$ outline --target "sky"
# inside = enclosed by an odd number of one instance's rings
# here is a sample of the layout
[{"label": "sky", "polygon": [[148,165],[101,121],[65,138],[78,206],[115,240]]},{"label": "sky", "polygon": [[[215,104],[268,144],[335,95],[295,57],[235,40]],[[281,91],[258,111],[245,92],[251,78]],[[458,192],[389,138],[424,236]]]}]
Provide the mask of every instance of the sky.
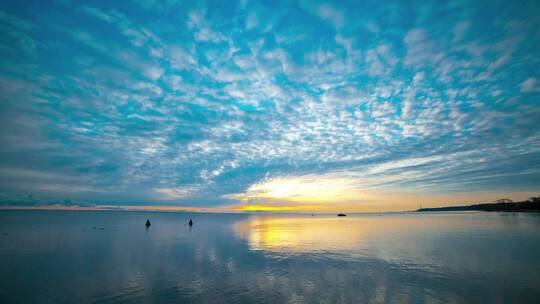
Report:
[{"label": "sky", "polygon": [[132,206],[139,208],[252,211],[387,211],[491,201],[500,198],[523,199],[540,193],[540,2],[534,1],[285,1],[166,1],[144,0],[122,1],[4,1],[0,2],[0,205]]}]

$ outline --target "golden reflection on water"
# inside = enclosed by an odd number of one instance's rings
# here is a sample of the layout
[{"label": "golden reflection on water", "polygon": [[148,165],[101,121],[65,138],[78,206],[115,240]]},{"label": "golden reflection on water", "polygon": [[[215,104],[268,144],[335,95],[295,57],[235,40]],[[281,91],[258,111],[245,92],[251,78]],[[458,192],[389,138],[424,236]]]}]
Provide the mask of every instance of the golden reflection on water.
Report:
[{"label": "golden reflection on water", "polygon": [[235,233],[242,238],[247,240],[252,249],[260,250],[301,252],[319,250],[341,248],[354,248],[361,240],[363,236],[363,231],[358,229],[353,229],[353,221],[329,218],[290,218],[260,217],[256,216],[249,219],[249,220],[237,223],[234,227]]},{"label": "golden reflection on water", "polygon": [[233,228],[236,235],[240,238],[246,240],[251,249],[279,252],[302,253],[306,252],[329,251],[335,252],[344,251],[357,251],[372,247],[376,244],[386,244],[387,249],[398,243],[408,250],[415,251],[414,245],[407,240],[414,239],[414,236],[425,232],[448,231],[466,229],[494,229],[498,227],[492,227],[492,221],[485,221],[477,219],[464,220],[458,217],[448,216],[409,216],[375,215],[342,217],[317,215],[313,217],[309,216],[300,216],[254,215],[244,221],[236,223]]},{"label": "golden reflection on water", "polygon": [[422,225],[422,221],[405,221],[382,217],[351,217],[343,218],[324,216],[326,217],[303,217],[252,216],[247,220],[235,224],[234,229],[237,236],[246,240],[251,248],[255,250],[261,250],[285,252],[301,252],[353,250],[361,247],[364,241],[381,234],[390,234],[396,230],[402,231],[406,229],[417,228]]}]

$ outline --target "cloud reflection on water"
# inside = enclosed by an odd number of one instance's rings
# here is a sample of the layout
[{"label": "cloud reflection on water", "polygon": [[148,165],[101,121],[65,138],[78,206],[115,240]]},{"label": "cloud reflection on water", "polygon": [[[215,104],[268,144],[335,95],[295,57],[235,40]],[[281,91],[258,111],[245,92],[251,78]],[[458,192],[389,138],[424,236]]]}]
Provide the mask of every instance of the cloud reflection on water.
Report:
[{"label": "cloud reflection on water", "polygon": [[[108,212],[15,211],[0,213],[0,229],[8,234],[0,238],[0,267],[0,302],[85,302],[226,303],[458,303],[494,302],[504,298],[506,302],[533,303],[539,299],[540,266],[536,254],[539,250],[539,218],[529,215],[465,214],[394,214],[349,216],[345,218],[317,215],[256,215]],[[145,218],[151,218],[153,224],[147,231],[144,227]],[[195,224],[190,230],[185,223],[192,217]]]}]

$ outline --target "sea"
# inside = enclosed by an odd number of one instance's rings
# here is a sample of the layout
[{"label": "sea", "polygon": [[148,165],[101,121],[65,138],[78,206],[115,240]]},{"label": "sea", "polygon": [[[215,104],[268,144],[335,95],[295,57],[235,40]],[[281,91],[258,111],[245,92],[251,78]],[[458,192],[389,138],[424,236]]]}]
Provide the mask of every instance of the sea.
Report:
[{"label": "sea", "polygon": [[[165,212],[11,210],[1,210],[0,215],[0,303],[540,303],[540,213],[450,212],[350,214],[344,218],[332,214],[232,214]],[[148,218],[152,226],[144,226]]]}]

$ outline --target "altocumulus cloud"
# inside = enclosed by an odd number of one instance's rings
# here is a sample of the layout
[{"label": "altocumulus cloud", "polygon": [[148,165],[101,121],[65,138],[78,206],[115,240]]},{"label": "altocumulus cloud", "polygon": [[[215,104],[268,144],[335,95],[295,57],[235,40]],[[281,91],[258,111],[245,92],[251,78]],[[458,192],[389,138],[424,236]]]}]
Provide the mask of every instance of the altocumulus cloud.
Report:
[{"label": "altocumulus cloud", "polygon": [[115,3],[108,1],[1,1],[0,15],[0,202],[36,204],[71,198],[70,203],[169,205],[213,208],[295,210],[299,209],[402,210],[415,206],[419,200],[433,205],[469,199],[487,200],[499,195],[529,195],[540,189],[540,74],[540,7],[537,1],[451,1],[437,5],[423,1],[299,2],[282,1],[138,1]]}]

